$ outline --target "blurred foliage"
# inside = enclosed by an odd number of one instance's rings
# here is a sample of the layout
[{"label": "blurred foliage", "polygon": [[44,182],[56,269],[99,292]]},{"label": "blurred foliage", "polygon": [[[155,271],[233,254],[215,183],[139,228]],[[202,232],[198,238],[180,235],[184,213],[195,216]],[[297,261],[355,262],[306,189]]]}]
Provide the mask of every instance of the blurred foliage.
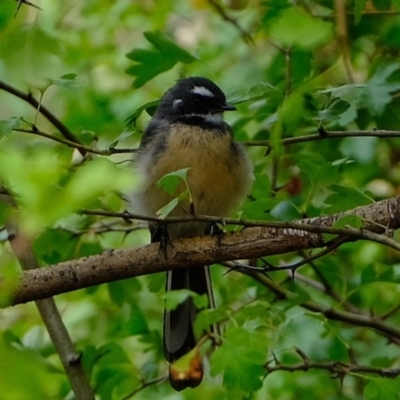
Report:
[{"label": "blurred foliage", "polygon": [[[84,144],[100,149],[135,148],[159,98],[179,77],[201,75],[216,81],[239,110],[226,116],[239,141],[270,140],[273,151],[265,157],[265,147],[248,146],[254,164],[256,178],[253,191],[243,208],[244,218],[283,220],[334,213],[400,193],[400,138],[361,138],[353,137],[308,141],[283,147],[281,139],[316,133],[319,126],[327,130],[360,130],[387,129],[400,130],[400,0],[348,1],[341,13],[338,1],[317,0],[294,2],[287,0],[161,1],[68,1],[32,0],[42,11],[23,4],[14,18],[17,2],[2,0],[0,10],[0,80],[37,98]],[[390,380],[367,374],[348,374],[342,381],[331,379],[328,371],[312,370],[293,373],[281,371],[266,374],[263,365],[274,358],[291,365],[302,361],[293,348],[299,348],[313,361],[349,362],[349,348],[359,364],[390,368],[400,364],[400,348],[372,329],[333,321],[300,307],[308,299],[340,310],[346,301],[363,312],[384,315],[398,306],[400,262],[398,254],[371,241],[345,244],[334,253],[301,268],[294,283],[281,270],[270,277],[291,292],[287,299],[278,299],[260,283],[234,272],[225,275],[223,267],[212,267],[218,309],[201,312],[197,322],[200,327],[219,320],[225,328],[223,345],[211,355],[209,375],[197,389],[174,393],[167,383],[149,385],[138,392],[132,398],[206,399],[395,399],[399,392],[399,378]],[[131,194],[138,181],[129,152],[106,157],[90,154],[83,159],[77,150],[38,135],[14,130],[35,128],[61,138],[60,132],[24,100],[0,90],[0,179],[17,194],[20,226],[32,239],[39,262],[46,265],[101,252],[105,249],[135,246],[149,241],[144,225],[105,218],[75,214],[80,208],[99,208],[120,211],[127,207],[119,193]],[[75,344],[83,353],[83,360],[99,400],[120,399],[168,371],[161,350],[163,294],[163,274],[113,283],[58,296],[56,300]],[[69,384],[33,304],[0,310],[0,399],[71,399]],[[1,276],[11,280],[17,269],[2,229],[0,233]],[[269,257],[268,262],[278,267],[299,261],[299,253]],[[325,280],[341,298],[339,302],[320,287]],[[399,327],[400,315],[394,311],[386,322]],[[3,226],[11,210],[0,206],[0,222]],[[181,301],[183,294],[170,297],[171,302]],[[341,21],[348,30],[343,37]]]}]

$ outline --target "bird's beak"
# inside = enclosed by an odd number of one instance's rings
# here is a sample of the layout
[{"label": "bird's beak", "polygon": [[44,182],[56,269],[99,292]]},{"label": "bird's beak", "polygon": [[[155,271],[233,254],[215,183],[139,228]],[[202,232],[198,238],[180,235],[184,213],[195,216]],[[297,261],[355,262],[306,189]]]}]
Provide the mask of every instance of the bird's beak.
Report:
[{"label": "bird's beak", "polygon": [[223,112],[224,111],[234,111],[238,109],[233,105],[228,103],[227,103],[222,107]]}]

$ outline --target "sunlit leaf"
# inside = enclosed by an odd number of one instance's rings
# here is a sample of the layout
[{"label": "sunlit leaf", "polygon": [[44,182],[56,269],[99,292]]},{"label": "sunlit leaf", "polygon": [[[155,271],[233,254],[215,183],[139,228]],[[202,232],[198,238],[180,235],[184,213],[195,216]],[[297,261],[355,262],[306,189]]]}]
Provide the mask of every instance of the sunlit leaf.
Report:
[{"label": "sunlit leaf", "polygon": [[195,57],[179,46],[163,33],[159,31],[149,31],[144,33],[144,35],[149,42],[154,46],[156,50],[134,49],[126,55],[128,58],[137,63],[127,69],[128,74],[135,76],[134,87],[138,88],[142,86],[151,79],[160,74],[170,69],[179,62],[186,64],[190,63],[196,60],[196,57]]},{"label": "sunlit leaf", "polygon": [[331,38],[332,34],[332,25],[329,23],[313,17],[304,12],[300,7],[292,7],[284,9],[278,18],[273,23],[270,31],[273,38],[278,41],[287,46],[298,46],[309,49],[322,44]]},{"label": "sunlit leaf", "polygon": [[331,185],[327,187],[333,192],[325,199],[325,203],[329,205],[325,210],[326,213],[332,213],[344,211],[349,210],[358,206],[370,204],[373,201],[370,197],[351,187],[346,187],[338,185]]},{"label": "sunlit leaf", "polygon": [[156,107],[157,106],[159,101],[158,100],[154,100],[149,102],[138,108],[126,119],[126,128],[129,129],[135,129],[136,127],[136,122],[143,112],[146,111],[150,114],[148,115],[153,115]]},{"label": "sunlit leaf", "polygon": [[168,310],[173,310],[177,308],[179,304],[183,303],[187,298],[193,295],[193,292],[189,290],[185,289],[180,290],[169,291],[163,295],[163,299],[165,300],[165,308]]},{"label": "sunlit leaf", "polygon": [[62,76],[57,79],[53,80],[53,84],[70,90],[73,91],[77,90],[79,88],[83,85],[83,81],[82,80],[78,78],[77,74],[71,73],[70,74],[66,74]]},{"label": "sunlit leaf", "polygon": [[354,12],[355,22],[357,25],[360,21],[362,16],[362,11],[363,13],[366,4],[366,0],[355,0],[354,3]]},{"label": "sunlit leaf", "polygon": [[[175,197],[177,198],[174,198],[168,203],[157,211],[157,216],[161,218],[165,218],[179,205],[180,201],[179,197]],[[187,194],[186,190],[183,194]]]},{"label": "sunlit leaf", "polygon": [[158,188],[172,195],[175,194],[180,184],[187,181],[187,175],[190,168],[184,168],[164,175],[157,183]]},{"label": "sunlit leaf", "polygon": [[337,220],[333,226],[336,228],[344,228],[348,226],[350,227],[357,228],[361,228],[363,224],[363,220],[361,217],[357,216],[350,215],[341,218]]},{"label": "sunlit leaf", "polygon": [[266,360],[267,343],[264,335],[260,332],[255,330],[250,332],[240,327],[232,327],[225,332],[223,344],[211,355],[212,367],[211,371],[212,375],[223,374],[223,381],[229,392],[233,392],[238,391],[244,395],[260,389],[262,385],[262,378],[265,373],[263,366]]},{"label": "sunlit leaf", "polygon": [[19,128],[19,127],[21,123],[21,118],[20,118],[13,117],[8,120],[0,120],[0,138],[4,136],[7,136],[11,134],[14,129]]},{"label": "sunlit leaf", "polygon": [[369,400],[395,400],[398,398],[398,394],[400,390],[400,381],[399,377],[390,380],[382,378],[374,378],[376,377],[370,379],[368,384],[366,386],[364,392],[365,398]]}]

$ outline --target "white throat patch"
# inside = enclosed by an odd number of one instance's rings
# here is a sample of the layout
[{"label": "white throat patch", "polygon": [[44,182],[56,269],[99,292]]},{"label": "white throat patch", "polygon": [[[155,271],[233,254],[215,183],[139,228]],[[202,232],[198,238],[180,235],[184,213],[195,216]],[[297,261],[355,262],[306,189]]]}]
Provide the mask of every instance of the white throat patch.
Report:
[{"label": "white throat patch", "polygon": [[198,94],[209,97],[215,97],[213,93],[210,90],[203,86],[196,86],[192,89],[191,90],[192,92]]},{"label": "white throat patch", "polygon": [[191,116],[195,116],[204,118],[205,121],[210,123],[219,124],[222,122],[223,122],[223,117],[222,113],[206,114],[199,114],[193,113],[189,115]]}]

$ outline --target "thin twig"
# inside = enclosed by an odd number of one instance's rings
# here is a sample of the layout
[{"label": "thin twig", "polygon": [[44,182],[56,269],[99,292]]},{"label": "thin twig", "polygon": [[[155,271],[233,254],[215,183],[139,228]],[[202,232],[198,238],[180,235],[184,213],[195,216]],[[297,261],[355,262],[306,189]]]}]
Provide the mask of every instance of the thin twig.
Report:
[{"label": "thin twig", "polygon": [[266,274],[269,272],[273,272],[286,270],[292,274],[292,278],[294,278],[294,274],[297,269],[304,265],[311,263],[311,261],[318,259],[338,248],[342,244],[348,241],[348,237],[340,237],[334,241],[326,248],[311,256],[305,257],[304,255],[304,259],[296,263],[292,264],[285,265],[275,266],[269,263],[265,260],[261,259],[266,266],[259,267],[250,265],[245,265],[239,262],[235,261],[230,265],[227,263],[223,264],[229,268],[226,273],[237,270],[241,270],[248,269],[260,272]]},{"label": "thin twig", "polygon": [[[389,16],[395,16],[400,15],[400,11],[392,10],[366,10],[361,13],[362,17]],[[325,15],[314,13],[313,17],[325,20],[328,19],[333,19],[337,18],[335,13],[327,14],[323,14]],[[346,15],[354,17],[355,13],[351,11],[346,11]]]},{"label": "thin twig", "polygon": [[330,253],[335,250],[339,247],[344,243],[348,242],[349,238],[345,236],[341,237],[340,237],[335,240],[324,249],[311,256],[304,257],[304,259],[290,266],[292,270],[295,270],[302,266],[307,264],[311,264],[313,260],[314,261]]},{"label": "thin twig", "polygon": [[[315,134],[295,137],[285,138],[281,140],[281,145],[288,145],[307,142],[312,141],[330,139],[336,138],[357,137],[378,137],[385,138],[396,137],[400,137],[400,131],[384,130],[380,130],[376,130],[366,131],[324,131],[324,135],[318,134],[320,133]],[[258,146],[265,147],[263,146],[271,147],[272,145],[271,141],[267,140],[255,140],[253,141],[246,141],[240,142],[244,145],[249,147],[254,146]]]},{"label": "thin twig", "polygon": [[16,17],[23,3],[27,5],[35,8],[42,11],[42,9],[38,6],[26,0],[14,0],[18,2],[16,10],[14,15],[14,19]]},{"label": "thin twig", "polygon": [[344,298],[334,289],[330,283],[325,277],[318,267],[312,262],[308,263],[312,269],[313,269],[320,281],[321,281],[324,288],[324,292],[339,303],[339,304],[343,305],[346,310],[357,313],[362,313],[362,311],[355,306]]},{"label": "thin twig", "polygon": [[308,359],[296,364],[284,364],[274,361],[275,365],[271,365],[272,361],[264,366],[264,367],[268,373],[279,371],[286,371],[290,372],[301,371],[306,371],[313,369],[325,370],[330,372],[337,378],[343,375],[354,373],[362,373],[373,374],[388,378],[394,378],[400,375],[400,368],[385,368],[370,366],[364,366],[356,364],[333,361],[317,362]]},{"label": "thin twig", "polygon": [[147,381],[143,381],[141,386],[136,389],[132,392],[122,398],[121,400],[127,400],[131,398],[139,392],[146,388],[155,384],[161,383],[169,379],[168,378],[167,376],[161,376],[163,377],[156,378],[152,380]]},{"label": "thin twig", "polygon": [[[79,140],[59,119],[51,112],[37,100],[35,99],[31,93],[25,93],[15,88],[0,80],[0,89],[1,89],[23,100],[32,106],[37,110],[50,122],[56,127],[65,138],[71,142],[78,144],[82,144]],[[87,152],[80,148],[80,153],[84,156]]]},{"label": "thin twig", "polygon": [[101,234],[111,232],[116,232],[128,234],[135,231],[146,228],[146,226],[142,225],[135,225],[134,227],[130,226],[126,227],[120,226],[112,226],[120,224],[119,221],[114,224],[107,224],[103,223],[99,226],[93,226],[89,228],[80,230],[75,230],[62,227],[58,228],[60,230],[69,233],[74,236],[79,236],[87,234]]},{"label": "thin twig", "polygon": [[[330,320],[335,320],[351,324],[351,325],[367,327],[372,329],[386,337],[392,342],[400,346],[400,329],[394,326],[388,324],[381,319],[372,315],[355,313],[348,311],[338,310],[313,301],[305,301],[298,304],[301,307],[313,312],[320,313]],[[264,275],[256,271],[245,270],[241,273],[251,276],[270,290],[281,300],[285,300],[294,294],[292,292],[286,289],[281,285],[271,280]]]},{"label": "thin twig", "polygon": [[12,130],[19,132],[31,134],[47,138],[49,139],[66,145],[66,146],[78,149],[82,153],[91,153],[100,155],[104,156],[108,156],[114,154],[128,153],[132,153],[137,151],[137,149],[119,148],[121,149],[111,147],[107,149],[101,150],[72,141],[55,136],[42,131],[35,127],[33,129],[29,129],[15,128]]},{"label": "thin twig", "polygon": [[240,26],[238,22],[233,18],[229,16],[223,8],[217,1],[213,0],[208,0],[208,2],[218,13],[223,19],[224,20],[232,24],[240,33],[245,43],[253,45],[255,44],[254,40],[250,34]]},{"label": "thin twig", "polygon": [[385,314],[380,317],[382,318],[380,319],[385,320],[397,313],[400,309],[400,304],[399,304],[396,306],[391,310]]},{"label": "thin twig", "polygon": [[291,49],[288,49],[284,51],[285,59],[285,75],[286,87],[285,91],[286,97],[290,95],[292,91],[292,61],[291,56],[292,52]]}]

